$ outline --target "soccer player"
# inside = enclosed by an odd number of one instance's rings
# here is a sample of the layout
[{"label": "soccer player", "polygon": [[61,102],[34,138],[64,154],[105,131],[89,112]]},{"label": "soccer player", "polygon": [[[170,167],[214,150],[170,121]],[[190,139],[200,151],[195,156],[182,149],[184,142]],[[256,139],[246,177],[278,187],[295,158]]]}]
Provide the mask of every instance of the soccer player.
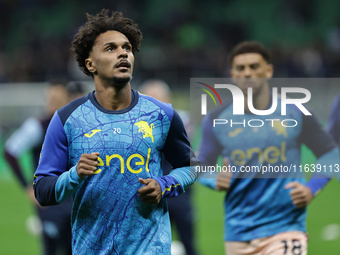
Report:
[{"label": "soccer player", "polygon": [[70,220],[72,205],[72,198],[68,199],[62,204],[55,207],[43,208],[39,206],[34,196],[32,187],[25,178],[22,167],[19,161],[22,154],[27,151],[32,151],[33,157],[33,164],[35,167],[33,171],[35,171],[39,161],[40,152],[44,137],[49,123],[55,111],[68,103],[70,99],[83,93],[83,89],[80,83],[76,84],[67,84],[62,81],[53,81],[48,86],[46,94],[46,113],[40,118],[30,117],[10,136],[5,145],[4,156],[14,173],[18,181],[25,190],[29,198],[36,207],[37,213],[42,225],[43,254],[50,255],[56,254],[58,251],[64,254],[71,254],[71,231]]},{"label": "soccer player", "polygon": [[[104,9],[95,16],[87,14],[87,21],[79,30],[71,44],[79,65],[85,74],[92,76],[94,80],[95,90],[84,97],[74,101],[56,112],[48,128],[34,182],[35,195],[41,206],[59,204],[72,195],[74,199],[71,219],[72,229],[72,250],[74,254],[170,254],[171,238],[170,222],[165,198],[179,195],[196,180],[196,174],[191,164],[197,164],[181,120],[171,106],[131,89],[130,81],[132,77],[134,62],[134,53],[139,50],[142,34],[135,23],[118,12],[111,12]],[[169,175],[163,176],[161,164],[163,154],[174,169]]]},{"label": "soccer player", "polygon": [[[189,187],[185,193],[178,197],[171,199],[167,200],[169,212],[171,223],[174,223],[178,232],[180,239],[184,245],[185,251],[187,255],[192,255],[196,254],[196,250],[194,244],[194,229],[193,214],[194,214],[191,202],[192,195],[192,191]],[[153,97],[163,102],[167,103],[171,103],[172,99],[172,94],[170,89],[168,85],[165,81],[158,79],[150,79],[143,82],[139,88],[139,92]],[[190,138],[190,119],[189,114],[185,111],[181,110],[177,110],[182,120],[187,133]],[[164,174],[169,174],[172,169],[171,165],[165,160],[163,162],[163,170]]]},{"label": "soccer player", "polygon": [[204,119],[202,125],[202,139],[198,156],[203,166],[214,166],[219,155],[224,158],[224,165],[233,167],[239,171],[220,172],[216,178],[200,178],[201,183],[213,189],[226,192],[225,201],[225,236],[225,250],[228,255],[255,254],[267,255],[271,254],[307,254],[306,217],[306,207],[329,180],[329,178],[313,178],[307,183],[303,176],[288,175],[284,176],[280,175],[276,178],[261,178],[255,174],[243,175],[239,172],[242,168],[256,166],[260,168],[292,165],[297,167],[301,164],[300,149],[302,144],[307,145],[317,157],[317,164],[325,165],[338,163],[338,155],[339,151],[334,142],[313,115],[305,115],[293,104],[287,105],[287,115],[291,119],[295,119],[299,124],[295,127],[283,127],[279,121],[258,127],[235,125],[217,125],[213,127],[212,123],[214,119],[232,119],[234,123],[246,123],[255,117],[259,120],[272,119],[282,120],[280,106],[270,116],[253,114],[249,111],[247,88],[252,87],[253,105],[255,109],[262,110],[269,109],[272,103],[270,89],[268,81],[273,76],[273,68],[268,50],[257,42],[245,41],[235,46],[230,54],[231,76],[233,80],[242,91],[245,97],[245,115],[233,115],[232,104],[228,104],[209,113]]}]

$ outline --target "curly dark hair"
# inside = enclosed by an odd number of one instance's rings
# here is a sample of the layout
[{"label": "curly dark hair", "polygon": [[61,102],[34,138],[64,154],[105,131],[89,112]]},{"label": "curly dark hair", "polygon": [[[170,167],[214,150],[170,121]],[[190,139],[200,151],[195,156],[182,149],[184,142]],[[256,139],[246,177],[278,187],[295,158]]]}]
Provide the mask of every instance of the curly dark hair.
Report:
[{"label": "curly dark hair", "polygon": [[231,66],[233,60],[235,56],[242,54],[249,53],[257,53],[261,55],[265,61],[269,64],[271,63],[271,57],[269,52],[261,43],[254,41],[243,41],[235,46],[232,50],[229,56],[228,61]]},{"label": "curly dark hair", "polygon": [[72,43],[71,49],[74,54],[80,68],[86,75],[93,76],[91,72],[89,72],[85,65],[85,61],[89,56],[96,38],[101,34],[107,32],[105,31],[113,30],[117,31],[123,34],[127,37],[131,44],[133,53],[140,50],[139,48],[142,38],[142,34],[137,25],[131,19],[123,17],[123,13],[113,11],[110,17],[110,10],[104,9],[94,17],[86,12],[87,21],[84,25],[80,27],[78,33],[76,34]]}]

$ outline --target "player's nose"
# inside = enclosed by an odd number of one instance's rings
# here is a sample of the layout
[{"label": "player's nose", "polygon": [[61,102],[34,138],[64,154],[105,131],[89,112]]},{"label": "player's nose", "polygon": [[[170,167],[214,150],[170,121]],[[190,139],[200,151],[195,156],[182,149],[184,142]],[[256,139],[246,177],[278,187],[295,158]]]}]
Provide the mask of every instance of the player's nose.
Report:
[{"label": "player's nose", "polygon": [[118,49],[118,58],[127,58],[128,56],[127,51],[120,47]]},{"label": "player's nose", "polygon": [[252,72],[250,68],[248,67],[247,66],[244,70],[243,75],[245,78],[251,78],[252,74]]}]

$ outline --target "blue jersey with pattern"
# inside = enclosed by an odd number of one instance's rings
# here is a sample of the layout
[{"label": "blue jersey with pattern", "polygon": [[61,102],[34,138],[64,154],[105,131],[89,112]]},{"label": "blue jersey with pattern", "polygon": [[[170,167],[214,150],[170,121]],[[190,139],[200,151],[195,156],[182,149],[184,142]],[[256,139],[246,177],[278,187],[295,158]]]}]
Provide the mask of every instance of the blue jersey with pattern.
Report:
[{"label": "blue jersey with pattern", "polygon": [[[259,169],[270,166],[279,166],[298,167],[301,163],[301,145],[306,144],[318,158],[320,164],[330,164],[338,161],[338,151],[333,141],[313,116],[304,116],[297,107],[287,104],[287,115],[281,116],[280,99],[276,111],[270,115],[256,115],[249,113],[242,115],[233,115],[231,103],[208,114],[203,121],[202,140],[198,157],[204,166],[214,166],[219,155],[228,158],[231,166],[240,171],[241,168],[252,167]],[[247,241],[263,237],[271,236],[282,232],[295,230],[300,231],[306,231],[306,208],[297,209],[293,204],[288,190],[284,186],[293,180],[305,184],[305,177],[297,173],[284,176],[276,173],[276,178],[272,175],[263,176],[255,171],[246,174],[238,172],[233,174],[230,187],[226,194],[225,201],[225,241]],[[328,178],[313,179],[310,187],[314,195],[328,182]],[[199,182],[213,188],[216,182],[216,178],[205,179],[203,175]],[[212,126],[213,119],[228,120],[228,124]],[[283,121],[288,119],[297,121]]]},{"label": "blue jersey with pattern", "polygon": [[[169,217],[165,198],[158,205],[151,205],[143,203],[138,196],[138,191],[143,185],[139,183],[138,178],[154,178],[160,183],[163,198],[176,196],[182,192],[195,181],[195,176],[190,170],[190,162],[195,160],[182,123],[178,115],[169,104],[166,104],[132,90],[132,104],[126,109],[119,111],[109,111],[100,106],[95,97],[94,92],[83,98],[77,100],[57,111],[51,122],[45,140],[39,165],[36,171],[34,185],[37,199],[41,204],[48,205],[60,203],[67,197],[73,195],[74,199],[72,218],[73,254],[170,254],[171,237]],[[99,152],[98,165],[95,175],[81,179],[77,176],[76,165],[82,153]],[[172,165],[174,169],[169,175],[163,177],[162,166],[162,154]]]}]

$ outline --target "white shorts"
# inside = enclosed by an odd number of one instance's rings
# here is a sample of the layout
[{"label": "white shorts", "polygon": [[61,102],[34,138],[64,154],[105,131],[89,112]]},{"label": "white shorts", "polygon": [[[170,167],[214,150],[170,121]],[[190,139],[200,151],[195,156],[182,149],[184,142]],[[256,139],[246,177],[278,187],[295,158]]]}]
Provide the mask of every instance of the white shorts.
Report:
[{"label": "white shorts", "polygon": [[225,242],[225,249],[227,255],[307,255],[307,248],[308,236],[304,232],[298,231],[291,231],[277,234],[273,236],[262,238],[255,239],[251,241],[245,242]]}]

